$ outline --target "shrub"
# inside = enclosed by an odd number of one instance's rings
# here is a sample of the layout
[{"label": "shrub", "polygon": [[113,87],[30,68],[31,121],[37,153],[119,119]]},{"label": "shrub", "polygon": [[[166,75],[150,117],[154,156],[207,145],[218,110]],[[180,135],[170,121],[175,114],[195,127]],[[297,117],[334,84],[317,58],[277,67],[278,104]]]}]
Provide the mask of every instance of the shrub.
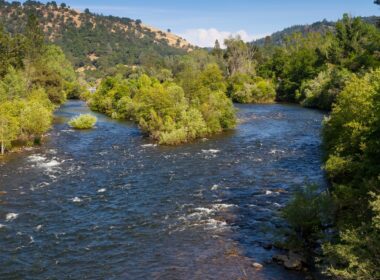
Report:
[{"label": "shrub", "polygon": [[249,75],[245,74],[236,74],[229,80],[229,94],[234,102],[243,103],[269,103],[274,101],[276,96],[276,92],[274,84],[271,80],[267,80],[260,77],[253,77]]},{"label": "shrub", "polygon": [[282,214],[289,224],[291,226],[292,232],[291,238],[299,244],[305,242],[310,242],[316,239],[325,225],[331,223],[333,208],[332,200],[326,192],[322,192],[318,190],[318,186],[314,185],[311,185],[296,192],[293,199],[283,210]]},{"label": "shrub", "polygon": [[82,114],[78,116],[71,119],[68,124],[72,127],[78,129],[88,129],[93,128],[97,121],[97,119],[96,117],[89,114]]},{"label": "shrub", "polygon": [[347,81],[352,77],[352,73],[345,69],[341,69],[332,66],[328,66],[328,69],[319,73],[317,77],[311,80],[307,80],[303,82],[299,91],[297,91],[297,99],[301,104],[302,106],[307,107],[318,108],[326,110],[330,110],[333,104],[336,100],[338,95],[343,89]]}]

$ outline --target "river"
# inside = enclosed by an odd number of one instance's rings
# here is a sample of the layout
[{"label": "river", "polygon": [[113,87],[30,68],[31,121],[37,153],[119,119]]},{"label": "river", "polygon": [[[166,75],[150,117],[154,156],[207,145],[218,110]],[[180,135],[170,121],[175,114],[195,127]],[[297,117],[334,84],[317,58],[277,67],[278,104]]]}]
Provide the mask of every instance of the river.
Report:
[{"label": "river", "polygon": [[[144,137],[133,123],[116,121],[99,114],[95,129],[87,131],[73,131],[66,123],[72,116],[90,111],[82,101],[69,101],[56,112],[57,121],[43,146],[18,154],[9,155],[5,162],[0,162],[0,279],[266,279],[305,279],[304,273],[288,271],[275,264],[264,264],[278,249],[265,250],[263,245],[273,242],[275,233],[285,225],[279,216],[279,211],[289,200],[293,192],[310,182],[324,184],[324,176],[321,166],[320,130],[323,117],[321,112],[290,105],[237,105],[240,122],[236,130],[189,144],[173,147],[157,146]],[[264,268],[258,271],[252,266],[253,262],[263,263]]]}]

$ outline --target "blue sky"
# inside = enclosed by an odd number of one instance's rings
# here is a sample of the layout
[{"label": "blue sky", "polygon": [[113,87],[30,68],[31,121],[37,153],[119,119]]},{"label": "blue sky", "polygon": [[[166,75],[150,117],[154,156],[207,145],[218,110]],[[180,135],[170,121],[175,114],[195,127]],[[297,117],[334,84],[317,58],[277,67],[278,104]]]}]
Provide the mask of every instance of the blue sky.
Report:
[{"label": "blue sky", "polygon": [[72,7],[83,10],[87,7],[93,12],[118,16],[129,17],[133,19],[140,19],[145,23],[165,30],[169,28],[175,33],[181,35],[193,43],[204,46],[211,44],[218,38],[226,37],[230,35],[239,34],[246,40],[264,36],[292,25],[312,23],[319,20],[336,20],[346,12],[356,16],[379,15],[380,8],[373,4],[373,0],[313,0],[237,0],[233,1],[217,0],[194,0],[188,1],[160,0],[156,1],[150,0],[129,1],[113,0],[104,1],[94,0],[68,0],[64,2]]}]

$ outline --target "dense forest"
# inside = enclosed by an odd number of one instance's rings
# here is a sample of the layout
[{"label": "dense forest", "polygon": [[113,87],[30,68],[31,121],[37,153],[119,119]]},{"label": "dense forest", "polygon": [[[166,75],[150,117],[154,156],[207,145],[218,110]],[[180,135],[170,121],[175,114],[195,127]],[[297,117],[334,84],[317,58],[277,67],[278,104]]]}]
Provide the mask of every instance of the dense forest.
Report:
[{"label": "dense forest", "polygon": [[111,68],[118,64],[139,65],[147,62],[152,63],[164,55],[185,54],[192,47],[185,40],[169,32],[164,32],[145,25],[139,20],[94,14],[87,9],[83,13],[72,9],[63,3],[59,5],[54,1],[44,4],[37,1],[13,2],[0,1],[0,12],[1,20],[6,30],[12,33],[22,32],[27,22],[28,15],[33,14],[38,17],[40,25],[49,41],[61,47],[78,72],[83,72],[89,77],[97,78],[101,77]]},{"label": "dense forest", "polygon": [[55,107],[65,102],[66,98],[79,95],[84,90],[78,81],[72,65],[65,57],[64,53],[58,46],[45,44],[44,35],[38,24],[37,17],[30,15],[24,33],[12,34],[0,28],[0,126],[0,134],[1,154],[10,149],[14,145],[28,145],[40,142],[43,135],[50,127],[52,120],[52,114]]}]

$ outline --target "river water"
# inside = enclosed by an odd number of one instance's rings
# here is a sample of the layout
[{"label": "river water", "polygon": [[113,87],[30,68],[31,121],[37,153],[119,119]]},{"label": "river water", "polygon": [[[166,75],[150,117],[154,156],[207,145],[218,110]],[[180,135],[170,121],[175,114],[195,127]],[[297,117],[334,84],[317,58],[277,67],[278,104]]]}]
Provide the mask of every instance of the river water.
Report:
[{"label": "river water", "polygon": [[[190,144],[173,147],[156,146],[141,134],[133,123],[116,121],[98,114],[98,122],[95,129],[88,131],[73,131],[66,123],[72,116],[90,111],[82,101],[69,101],[56,112],[57,121],[44,145],[20,154],[13,154],[0,164],[0,279],[277,279],[305,279],[305,274],[286,270],[275,264],[266,264],[273,254],[278,253],[276,249],[266,250],[262,246],[273,241],[274,237],[284,224],[279,215],[279,209],[289,201],[293,192],[307,183],[325,183],[321,166],[320,132],[323,113],[291,105],[237,105],[240,123],[236,130]],[[257,270],[251,266],[254,261],[264,264],[264,269]]]}]

